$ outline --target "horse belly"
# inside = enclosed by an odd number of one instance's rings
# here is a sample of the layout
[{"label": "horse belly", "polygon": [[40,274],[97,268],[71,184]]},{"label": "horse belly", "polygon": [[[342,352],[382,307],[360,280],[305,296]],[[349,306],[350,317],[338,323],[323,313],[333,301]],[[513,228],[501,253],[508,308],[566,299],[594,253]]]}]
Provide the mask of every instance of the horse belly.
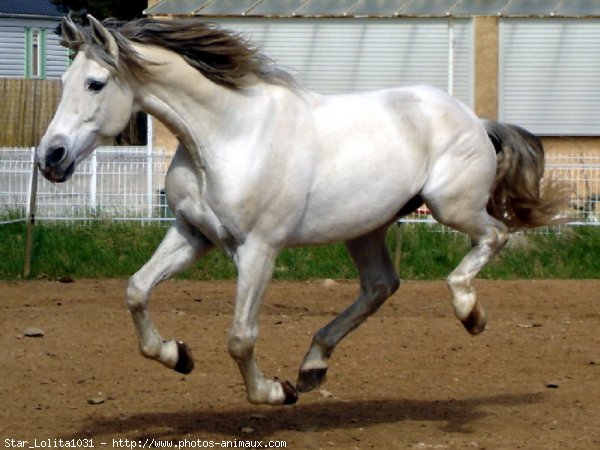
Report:
[{"label": "horse belly", "polygon": [[351,239],[365,234],[393,221],[402,207],[421,190],[427,176],[429,155],[421,131],[412,120],[403,120],[389,105],[388,94],[381,93],[332,97],[316,112],[317,135],[321,145],[317,156],[315,180],[309,193],[303,218],[288,241],[292,244],[318,244]]},{"label": "horse belly", "polygon": [[359,176],[359,167],[349,167],[344,174],[329,177],[315,186],[308,196],[305,210],[300,222],[288,240],[288,245],[300,245],[319,244],[343,241],[364,235],[393,221],[402,207],[419,192],[425,178],[419,175],[419,170],[415,168],[412,174],[399,169],[395,163],[377,165],[379,170],[371,169]]}]

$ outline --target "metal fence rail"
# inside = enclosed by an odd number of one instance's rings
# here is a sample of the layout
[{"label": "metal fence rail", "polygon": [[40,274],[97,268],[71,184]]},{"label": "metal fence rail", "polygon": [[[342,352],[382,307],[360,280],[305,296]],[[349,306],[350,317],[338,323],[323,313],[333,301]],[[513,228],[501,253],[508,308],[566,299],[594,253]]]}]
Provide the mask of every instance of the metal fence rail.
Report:
[{"label": "metal fence rail", "polygon": [[[162,150],[151,151],[145,147],[103,147],[98,149],[86,161],[82,162],[69,182],[62,184],[55,184],[39,178],[36,213],[36,220],[88,220],[101,219],[151,221],[172,221],[164,197],[164,180],[171,157]],[[572,188],[571,204],[573,210],[566,213],[577,214],[577,225],[600,225],[600,156],[589,156],[578,154],[549,154],[546,163],[546,176],[567,182]],[[13,148],[0,150],[0,223],[25,220],[28,214],[34,149]],[[401,221],[409,223],[436,223],[425,207]]]},{"label": "metal fence rail", "polygon": [[546,171],[552,174],[555,179],[567,181],[572,188],[571,204],[574,211],[580,218],[575,224],[596,225],[600,225],[600,156],[570,155],[555,155],[547,159],[546,167]]},{"label": "metal fence rail", "polygon": [[[169,220],[164,195],[164,180],[170,157],[163,151],[150,151],[145,147],[100,147],[90,157],[79,165],[71,180],[63,184],[56,184],[39,177],[37,195],[36,220],[77,220],[84,219],[147,220],[154,221]],[[32,176],[34,149],[0,149],[0,221],[26,220],[29,210],[29,198]]]}]

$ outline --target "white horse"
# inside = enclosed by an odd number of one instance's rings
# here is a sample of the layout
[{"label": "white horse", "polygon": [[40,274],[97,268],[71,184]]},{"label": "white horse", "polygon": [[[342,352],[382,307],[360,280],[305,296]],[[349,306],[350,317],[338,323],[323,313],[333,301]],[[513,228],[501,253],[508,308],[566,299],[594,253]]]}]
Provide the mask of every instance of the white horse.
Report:
[{"label": "white horse", "polygon": [[[79,53],[63,77],[63,95],[55,116],[36,151],[39,168],[47,179],[63,183],[98,145],[122,132],[133,111],[142,110],[161,120],[181,142],[166,177],[167,201],[176,218],[153,257],[128,281],[127,302],[133,318],[142,354],[184,374],[193,370],[192,354],[183,342],[161,338],[147,312],[150,291],[157,283],[184,269],[217,246],[229,253],[238,268],[235,310],[227,348],[239,366],[250,402],[276,405],[296,402],[298,393],[314,389],[325,380],[327,362],[339,341],[379,308],[400,286],[385,246],[386,229],[400,217],[425,203],[439,222],[468,234],[473,247],[447,279],[453,298],[454,311],[470,333],[482,332],[487,320],[470,281],[505,244],[511,229],[554,223],[560,200],[551,187],[540,189],[544,155],[538,139],[518,127],[480,120],[458,100],[435,88],[424,86],[398,88],[329,97],[305,91],[239,36],[195,20],[138,20],[121,26],[102,24],[90,16],[91,27],[78,27],[66,18],[62,23],[63,44]],[[297,384],[264,377],[254,359],[261,300],[271,278],[276,257],[283,247],[331,243],[344,240],[360,275],[360,293],[356,301],[315,335],[300,367]]]}]

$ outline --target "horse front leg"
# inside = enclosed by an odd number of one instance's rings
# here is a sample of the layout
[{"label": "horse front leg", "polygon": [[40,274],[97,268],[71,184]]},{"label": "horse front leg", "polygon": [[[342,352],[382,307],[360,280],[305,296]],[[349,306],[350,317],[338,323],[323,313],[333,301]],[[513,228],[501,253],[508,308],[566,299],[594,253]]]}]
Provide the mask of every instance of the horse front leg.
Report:
[{"label": "horse front leg", "polygon": [[149,261],[136,273],[130,278],[127,290],[127,302],[136,330],[140,351],[144,357],[157,360],[168,367],[185,374],[190,373],[194,366],[193,358],[187,346],[181,341],[163,339],[157,331],[150,317],[148,310],[148,302],[151,289],[159,283],[174,274],[187,268],[200,257],[213,248],[213,244],[199,232],[176,220],[168,231],[165,237]]},{"label": "horse front leg", "polygon": [[236,252],[235,257],[238,268],[238,281],[233,324],[229,334],[228,343],[228,351],[237,364],[245,384],[248,401],[255,404],[268,404],[272,405],[291,404],[297,401],[298,395],[292,384],[287,381],[283,382],[265,378],[257,364],[254,355],[255,343],[259,333],[258,318],[263,295],[272,277],[272,273],[278,250],[268,245],[247,240]]}]

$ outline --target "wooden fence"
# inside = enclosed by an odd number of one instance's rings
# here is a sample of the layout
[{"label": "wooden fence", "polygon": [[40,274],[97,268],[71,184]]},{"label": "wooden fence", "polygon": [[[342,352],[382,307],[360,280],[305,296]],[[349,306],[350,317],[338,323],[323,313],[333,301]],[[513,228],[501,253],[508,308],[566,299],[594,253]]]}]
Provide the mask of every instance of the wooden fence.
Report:
[{"label": "wooden fence", "polygon": [[14,79],[0,78],[0,146],[13,147],[28,147],[37,146],[53,116],[61,95],[61,85],[59,81],[52,80]]},{"label": "wooden fence", "polygon": [[[0,78],[0,147],[17,147],[28,148],[37,146],[53,116],[59,102],[62,88],[60,81],[54,80],[14,79]],[[115,143],[119,145],[146,145],[146,117],[144,113],[138,113],[133,115],[125,131],[115,138]]]}]

